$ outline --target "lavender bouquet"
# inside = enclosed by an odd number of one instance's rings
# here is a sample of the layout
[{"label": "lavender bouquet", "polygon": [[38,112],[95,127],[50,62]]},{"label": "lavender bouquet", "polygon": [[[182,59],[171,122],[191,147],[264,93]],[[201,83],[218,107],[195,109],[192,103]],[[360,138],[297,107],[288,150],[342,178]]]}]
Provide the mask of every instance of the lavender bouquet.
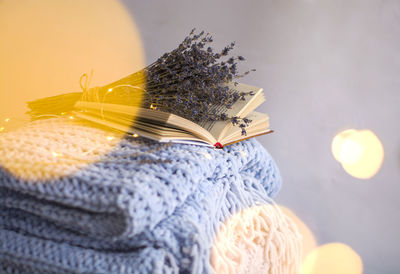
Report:
[{"label": "lavender bouquet", "polygon": [[[230,89],[225,85],[230,82],[236,83],[235,80],[248,74],[250,70],[239,75],[237,67],[238,62],[246,59],[241,56],[229,56],[230,51],[234,48],[235,42],[230,43],[219,52],[215,52],[209,44],[214,41],[210,34],[202,31],[196,35],[194,28],[187,37],[172,51],[164,54],[154,62],[143,69],[106,86],[87,89],[83,88],[83,92],[69,93],[28,102],[29,112],[33,120],[50,115],[57,115],[71,111],[78,100],[94,101],[98,98],[105,98],[104,102],[117,104],[132,105],[168,112],[175,114],[195,122],[224,120],[231,119],[232,123],[240,126],[244,129],[249,120],[243,120],[238,117],[228,117],[223,113],[218,113],[218,106],[229,108],[238,100],[244,100],[246,96],[251,96],[254,92],[239,93]],[[143,91],[143,97],[138,101],[137,90]],[[117,92],[110,93],[115,87],[119,87]]]}]

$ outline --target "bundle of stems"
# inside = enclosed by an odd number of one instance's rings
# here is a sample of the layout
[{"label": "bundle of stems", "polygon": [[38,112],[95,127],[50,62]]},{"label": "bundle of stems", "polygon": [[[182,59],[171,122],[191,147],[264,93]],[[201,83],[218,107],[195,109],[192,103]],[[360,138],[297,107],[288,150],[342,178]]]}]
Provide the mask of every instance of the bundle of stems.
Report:
[{"label": "bundle of stems", "polygon": [[108,85],[88,89],[81,84],[83,92],[69,93],[28,102],[29,112],[33,120],[48,115],[58,115],[72,111],[76,102],[80,100],[107,103],[131,105],[160,110],[173,113],[196,122],[224,120],[231,119],[233,124],[238,124],[238,117],[228,117],[219,111],[222,107],[230,108],[238,100],[245,100],[245,96],[252,96],[253,92],[239,93],[226,85],[230,82],[236,83],[235,80],[248,74],[250,70],[240,75],[237,69],[237,62],[245,60],[242,56],[230,57],[229,53],[234,48],[235,42],[231,43],[218,52],[214,52],[213,48],[207,45],[214,41],[211,35],[202,31],[196,35],[194,28],[187,37],[172,51],[164,54],[153,63],[141,70]]}]

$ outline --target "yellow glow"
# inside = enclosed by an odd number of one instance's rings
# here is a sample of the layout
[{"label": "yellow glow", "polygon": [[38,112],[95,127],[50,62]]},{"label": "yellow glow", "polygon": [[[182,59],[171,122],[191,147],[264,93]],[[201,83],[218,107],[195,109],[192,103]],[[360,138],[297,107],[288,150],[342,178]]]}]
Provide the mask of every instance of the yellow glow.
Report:
[{"label": "yellow glow", "polygon": [[[30,117],[25,114],[28,109],[25,102],[59,94],[82,91],[79,81],[82,74],[93,71],[93,76],[87,88],[104,86],[142,69],[145,65],[145,57],[139,33],[129,13],[119,0],[56,1],[52,0],[0,0],[0,7],[0,85],[0,121],[11,118],[0,138],[0,165],[15,175],[28,179],[41,176],[46,179],[67,175],[91,163],[114,148],[117,142],[106,142],[107,133],[103,130],[90,129],[94,139],[87,143],[87,138],[93,137],[82,134],[68,134],[70,126],[75,130],[79,123],[67,123],[75,117],[68,113],[59,113],[67,119],[59,130],[49,125],[40,125],[45,141],[30,135],[30,129],[22,127],[28,122]],[[21,130],[19,135],[11,130],[15,122]],[[65,151],[64,156],[60,157],[52,152],[53,149],[57,151]],[[12,138],[20,140],[22,142],[9,142]],[[55,157],[46,157],[44,150]],[[137,92],[138,98],[142,95]],[[26,137],[28,142],[23,142]]]},{"label": "yellow glow", "polygon": [[62,156],[62,154],[54,151],[52,151],[53,158],[54,157],[58,157]]},{"label": "yellow glow", "polygon": [[0,127],[0,132],[4,131],[5,127]]},{"label": "yellow glow", "polygon": [[316,248],[317,244],[316,240],[313,234],[306,224],[294,213],[289,209],[283,206],[280,206],[281,209],[283,213],[289,217],[296,225],[302,237],[303,255],[303,262],[307,254]]},{"label": "yellow glow", "polygon": [[348,246],[344,244],[340,243],[331,243],[320,246],[307,255],[304,261],[302,269],[304,274],[361,274],[363,270],[363,266],[362,261],[359,255],[352,249]]},{"label": "yellow glow", "polygon": [[6,118],[5,121],[5,122],[9,122],[10,120],[10,118]]},{"label": "yellow glow", "polygon": [[357,131],[354,129],[349,129],[344,131],[343,131],[338,134],[333,138],[331,147],[332,151],[332,153],[335,159],[340,162],[341,160],[341,147],[344,141],[345,140],[354,133]]},{"label": "yellow glow", "polygon": [[357,178],[366,179],[373,177],[378,172],[382,165],[384,157],[384,150],[382,144],[377,136],[371,130],[361,130],[349,129],[338,134],[333,138],[332,145],[332,152],[335,159],[340,163],[347,173]]},{"label": "yellow glow", "polygon": [[28,126],[19,128],[18,130],[3,132],[0,137],[0,165],[5,168],[16,177],[33,182],[41,181],[42,182],[62,176],[68,176],[92,163],[100,160],[107,153],[114,148],[116,144],[124,134],[115,135],[115,141],[107,141],[106,136],[109,136],[109,131],[93,126],[83,125],[79,123],[71,123],[66,119],[60,118],[52,121],[44,120]]},{"label": "yellow glow", "polygon": [[154,105],[152,103],[150,106],[150,109],[155,110],[158,108]]},{"label": "yellow glow", "polygon": [[107,138],[106,136],[107,140],[111,141],[112,140],[116,138],[113,136],[107,136]]},{"label": "yellow glow", "polygon": [[18,118],[26,117],[25,112],[27,111],[26,102],[37,99],[64,93],[81,91],[79,80],[82,74],[93,70],[93,77],[89,87],[106,85],[143,68],[145,64],[144,53],[139,33],[129,13],[120,1],[115,0],[56,1],[50,0],[2,0],[0,11],[0,35],[2,43],[0,43],[0,84],[2,88],[0,92],[0,119],[5,117]]},{"label": "yellow glow", "polygon": [[132,136],[136,138],[137,137],[139,137],[139,135],[135,133],[136,134],[132,134]]},{"label": "yellow glow", "polygon": [[114,89],[110,88],[109,87],[108,92],[112,92],[112,90]]},{"label": "yellow glow", "polygon": [[364,147],[359,143],[353,140],[349,139],[345,139],[342,144],[340,151],[340,155],[341,163],[346,164],[354,164],[358,163],[361,159],[363,155],[364,151]]}]

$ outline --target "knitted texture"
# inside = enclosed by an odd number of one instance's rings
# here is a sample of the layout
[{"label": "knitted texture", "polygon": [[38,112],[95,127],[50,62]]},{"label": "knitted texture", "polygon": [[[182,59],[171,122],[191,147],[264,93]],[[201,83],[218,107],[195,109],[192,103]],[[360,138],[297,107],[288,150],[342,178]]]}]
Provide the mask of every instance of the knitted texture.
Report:
[{"label": "knitted texture", "polygon": [[[46,273],[209,273],[214,269],[210,259],[213,242],[221,225],[234,214],[258,204],[271,204],[270,198],[276,194],[281,184],[279,173],[273,160],[261,145],[254,140],[246,141],[218,150],[192,145],[164,145],[154,142],[128,137],[119,140],[108,138],[109,132],[85,124],[57,119],[36,122],[18,131],[0,134],[0,154],[4,155],[0,172],[0,270],[4,272]],[[289,235],[280,242],[280,247],[291,251],[284,254],[287,263],[297,261],[296,245],[297,232],[286,219],[277,226]]]},{"label": "knitted texture", "polygon": [[293,221],[283,214],[278,207],[273,204],[265,204],[245,209],[233,215],[220,227],[212,248],[211,259],[212,266],[216,273],[268,273],[272,274],[291,273],[300,273],[301,255],[300,257],[301,243],[299,240],[299,235]]}]

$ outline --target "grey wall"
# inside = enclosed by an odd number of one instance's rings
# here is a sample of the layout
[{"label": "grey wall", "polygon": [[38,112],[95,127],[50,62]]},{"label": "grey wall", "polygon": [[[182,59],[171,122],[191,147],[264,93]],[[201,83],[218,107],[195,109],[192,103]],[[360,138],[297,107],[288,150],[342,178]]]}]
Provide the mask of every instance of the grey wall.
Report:
[{"label": "grey wall", "polygon": [[[274,134],[258,138],[275,159],[279,166],[284,180],[283,188],[276,201],[292,209],[311,229],[319,244],[331,242],[342,242],[350,246],[362,257],[365,273],[400,273],[400,243],[398,234],[400,223],[400,115],[400,1],[335,0],[203,1],[135,1],[123,0],[135,19],[144,40],[148,63],[175,47],[194,26],[214,34],[216,47],[220,48],[232,40],[236,41],[236,53],[247,57],[247,65],[258,69],[242,81],[264,88],[268,100],[260,109],[270,115]],[[384,163],[379,173],[370,180],[358,180],[347,174],[333,158],[330,149],[331,140],[337,132],[347,128],[372,129],[382,141],[385,151]]]}]

